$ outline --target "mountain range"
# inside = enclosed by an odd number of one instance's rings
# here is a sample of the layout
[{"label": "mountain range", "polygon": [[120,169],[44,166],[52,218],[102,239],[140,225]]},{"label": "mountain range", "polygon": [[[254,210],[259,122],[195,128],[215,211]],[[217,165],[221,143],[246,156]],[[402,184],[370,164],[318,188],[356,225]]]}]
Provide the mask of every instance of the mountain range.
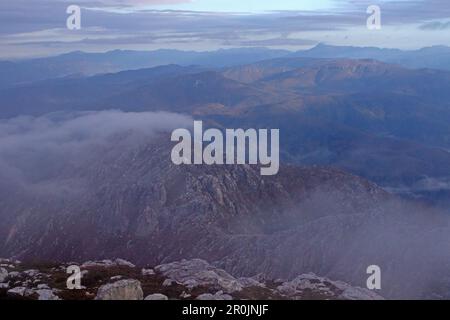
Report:
[{"label": "mountain range", "polygon": [[[365,286],[367,265],[379,265],[383,271],[383,296],[389,298],[447,298],[450,286],[449,208],[450,190],[450,71],[446,70],[444,54],[438,68],[432,67],[428,53],[445,52],[445,46],[411,52],[366,48],[336,48],[320,45],[308,51],[294,53],[264,49],[238,50],[201,53],[160,52],[166,60],[155,60],[147,66],[147,52],[139,60],[134,52],[115,52],[116,62],[109,60],[110,53],[94,55],[77,53],[55,58],[8,63],[10,77],[2,73],[0,100],[0,255],[29,262],[72,261],[124,258],[138,264],[156,265],[186,259],[201,258],[239,277],[261,273],[271,279],[292,279],[300,274],[311,272],[332,279],[341,279],[355,286]],[[278,176],[260,177],[258,166],[240,165],[208,166],[176,166],[170,160],[170,132],[176,128],[188,128],[195,119],[202,120],[208,128],[280,128],[281,167]],[[62,58],[61,67],[53,62]]]},{"label": "mountain range", "polygon": [[204,52],[171,50],[165,49],[150,51],[117,50],[101,53],[90,53],[77,51],[52,57],[7,61],[0,61],[0,87],[5,87],[13,85],[54,78],[87,76],[104,73],[118,72],[126,70],[148,68],[162,65],[175,64],[186,66],[194,65],[212,68],[219,68],[254,63],[259,61],[277,58],[303,57],[310,58],[324,58],[373,59],[389,63],[397,64],[410,68],[426,68],[450,70],[450,48],[445,46],[438,46],[423,48],[418,50],[404,51],[396,49],[386,49],[371,47],[348,47],[319,44],[311,49],[294,52],[289,51],[263,48],[238,48]]},{"label": "mountain range", "polygon": [[0,89],[0,117],[9,118],[21,115],[42,116],[48,113],[114,109],[129,112],[170,111],[210,120],[222,127],[265,128],[281,128],[282,156],[287,163],[310,165],[332,165],[364,177],[385,187],[413,197],[439,203],[445,208],[447,199],[450,162],[450,92],[450,72],[431,69],[411,69],[372,60],[297,58],[277,58],[246,65],[217,69],[171,65],[88,77],[47,80]]}]

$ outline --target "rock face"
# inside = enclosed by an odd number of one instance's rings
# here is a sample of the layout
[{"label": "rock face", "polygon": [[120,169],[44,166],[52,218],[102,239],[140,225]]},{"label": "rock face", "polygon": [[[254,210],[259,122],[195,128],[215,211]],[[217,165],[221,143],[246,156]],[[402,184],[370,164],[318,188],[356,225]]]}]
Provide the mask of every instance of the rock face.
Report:
[{"label": "rock face", "polygon": [[[67,176],[76,176],[83,186],[82,194],[76,196],[80,201],[56,201],[51,197],[45,199],[46,215],[38,212],[44,206],[36,196],[27,200],[27,207],[33,208],[30,216],[39,215],[39,222],[26,219],[19,220],[20,213],[16,212],[0,230],[0,252],[21,258],[68,261],[76,259],[103,259],[109,257],[123,257],[136,263],[156,265],[163,262],[198,257],[210,261],[222,260],[224,269],[237,275],[246,276],[271,270],[279,276],[294,276],[305,270],[293,270],[293,274],[285,275],[274,261],[257,262],[271,255],[275,238],[282,237],[278,250],[290,248],[288,236],[296,232],[300,222],[310,220],[307,210],[298,209],[299,203],[311,196],[319,189],[323,192],[342,190],[340,194],[335,192],[339,206],[333,206],[337,215],[374,207],[385,198],[386,193],[375,185],[361,179],[338,170],[324,168],[284,167],[277,176],[261,177],[259,168],[248,166],[176,166],[170,160],[170,147],[159,143],[148,144],[136,150],[111,149],[107,154],[92,154],[96,161],[88,164],[83,163],[73,171],[67,170]],[[20,203],[19,199],[12,199],[3,205],[12,212],[15,203]],[[69,250],[75,242],[79,247]],[[106,264],[119,262],[104,260]],[[128,239],[131,241],[118,241],[114,239]],[[26,234],[25,238],[15,235]],[[247,261],[239,257],[249,257]]]},{"label": "rock face", "polygon": [[109,284],[104,285],[99,288],[97,293],[96,300],[143,300],[143,292],[140,281],[134,280],[121,280],[116,282]]}]

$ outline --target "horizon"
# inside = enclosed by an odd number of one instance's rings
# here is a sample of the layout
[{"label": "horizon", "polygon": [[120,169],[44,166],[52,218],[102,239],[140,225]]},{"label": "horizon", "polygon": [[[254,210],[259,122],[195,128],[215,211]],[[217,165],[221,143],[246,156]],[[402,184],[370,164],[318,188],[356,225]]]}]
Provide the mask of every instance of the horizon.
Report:
[{"label": "horizon", "polygon": [[184,52],[187,53],[191,52],[194,53],[211,53],[223,51],[242,50],[262,50],[285,51],[288,53],[305,52],[321,46],[332,47],[362,49],[394,50],[397,50],[403,52],[414,52],[426,49],[439,48],[450,48],[450,45],[434,45],[421,47],[414,49],[406,49],[386,47],[366,46],[356,46],[334,45],[323,43],[319,43],[308,48],[298,50],[288,49],[281,49],[266,47],[239,47],[221,48],[209,50],[208,49],[202,50],[175,49],[169,48],[163,48],[144,50],[123,49],[117,48],[104,51],[98,51],[76,50],[47,55],[16,58],[12,57],[0,57],[0,62],[10,62],[31,60],[38,59],[53,58],[73,54],[106,54],[116,52],[141,52],[146,53],[162,51]]}]

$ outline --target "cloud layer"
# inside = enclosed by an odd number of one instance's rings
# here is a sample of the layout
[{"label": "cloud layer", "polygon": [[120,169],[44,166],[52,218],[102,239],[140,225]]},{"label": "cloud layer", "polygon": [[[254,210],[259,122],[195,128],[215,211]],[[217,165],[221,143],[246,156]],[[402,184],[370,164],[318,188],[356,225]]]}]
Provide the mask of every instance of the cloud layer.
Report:
[{"label": "cloud layer", "polygon": [[170,48],[203,50],[237,46],[266,46],[298,49],[322,42],[333,44],[360,45],[391,47],[421,47],[435,44],[450,45],[449,37],[446,33],[450,16],[450,7],[447,1],[441,0],[377,1],[382,11],[382,30],[374,33],[366,29],[367,8],[373,1],[356,1],[352,0],[336,1],[330,9],[313,11],[283,10],[260,13],[236,12],[214,12],[173,10],[174,4],[189,2],[181,0],[81,0],[76,2],[82,7],[82,29],[78,31],[70,31],[65,28],[67,16],[66,7],[73,2],[65,0],[36,0],[31,4],[29,0],[5,0],[0,3],[0,48],[4,57],[16,57],[64,52],[75,50],[102,51],[119,48],[126,49],[147,49]]},{"label": "cloud layer", "polygon": [[[21,117],[0,121],[0,184],[13,190],[13,186],[35,192],[45,192],[52,190],[59,194],[66,184],[71,190],[81,183],[72,181],[64,182],[64,177],[70,176],[70,171],[66,174],[61,171],[71,170],[75,172],[78,166],[86,165],[86,161],[94,161],[96,154],[117,148],[123,152],[140,144],[150,143],[158,135],[164,133],[169,137],[172,130],[176,128],[189,126],[192,122],[189,117],[175,114],[146,112],[138,113],[127,113],[119,111],[103,111],[99,112],[86,112],[74,114],[63,113],[37,117]],[[53,190],[51,186],[58,186]]]}]

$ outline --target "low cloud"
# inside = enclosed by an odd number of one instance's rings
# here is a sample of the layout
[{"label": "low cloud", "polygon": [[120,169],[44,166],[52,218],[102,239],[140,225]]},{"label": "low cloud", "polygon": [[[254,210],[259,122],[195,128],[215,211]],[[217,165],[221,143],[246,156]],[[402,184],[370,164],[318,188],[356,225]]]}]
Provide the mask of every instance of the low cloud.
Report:
[{"label": "low cloud", "polygon": [[450,21],[446,22],[434,21],[436,22],[432,22],[426,23],[424,24],[419,27],[421,30],[428,30],[432,31],[439,30],[445,30],[450,29]]},{"label": "low cloud", "polygon": [[168,136],[174,128],[185,127],[192,123],[189,117],[177,114],[144,112],[140,113],[127,113],[119,111],[103,111],[99,112],[87,112],[72,114],[63,113],[37,117],[21,117],[0,121],[0,179],[2,184],[11,188],[15,187],[24,190],[43,193],[50,191],[58,192],[64,189],[74,189],[78,186],[83,189],[82,181],[74,181],[73,177],[78,167],[89,161],[94,161],[99,152],[107,152],[119,145],[118,149],[124,152],[141,144],[149,143],[157,136],[167,132]]}]

